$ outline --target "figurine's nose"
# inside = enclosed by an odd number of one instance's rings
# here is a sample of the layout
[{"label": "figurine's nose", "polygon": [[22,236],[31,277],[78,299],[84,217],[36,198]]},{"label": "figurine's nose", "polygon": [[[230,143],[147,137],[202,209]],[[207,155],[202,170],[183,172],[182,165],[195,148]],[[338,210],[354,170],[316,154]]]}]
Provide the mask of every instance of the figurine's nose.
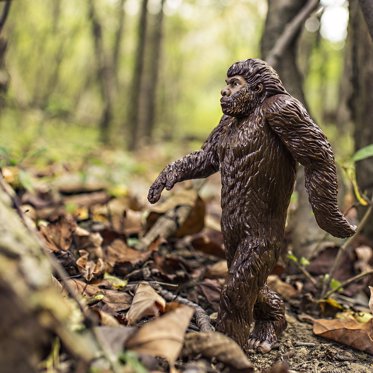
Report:
[{"label": "figurine's nose", "polygon": [[230,96],[230,92],[231,93],[227,85],[226,87],[221,90],[221,94],[223,97],[226,96]]}]

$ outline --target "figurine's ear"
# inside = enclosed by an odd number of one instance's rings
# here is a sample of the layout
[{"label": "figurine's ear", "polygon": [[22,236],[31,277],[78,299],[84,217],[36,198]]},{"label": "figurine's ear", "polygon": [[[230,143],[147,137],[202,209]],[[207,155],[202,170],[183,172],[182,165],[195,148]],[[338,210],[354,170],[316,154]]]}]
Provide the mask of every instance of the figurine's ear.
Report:
[{"label": "figurine's ear", "polygon": [[262,92],[264,89],[264,85],[262,83],[258,83],[255,88],[255,92],[258,93]]}]

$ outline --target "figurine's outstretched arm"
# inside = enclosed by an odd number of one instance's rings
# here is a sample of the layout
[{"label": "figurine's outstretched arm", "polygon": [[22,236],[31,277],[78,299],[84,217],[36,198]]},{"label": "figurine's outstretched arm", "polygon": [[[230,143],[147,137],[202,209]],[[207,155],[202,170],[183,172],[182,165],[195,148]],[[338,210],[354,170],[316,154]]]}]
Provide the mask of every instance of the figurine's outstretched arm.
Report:
[{"label": "figurine's outstretched arm", "polygon": [[340,211],[337,204],[337,192],[338,188],[334,156],[330,145],[320,128],[314,123],[305,109],[299,101],[288,95],[278,95],[269,98],[267,103],[266,118],[268,123],[272,129],[279,137],[283,143],[295,159],[305,167],[305,184],[309,197],[310,202],[317,222],[320,227],[334,236],[341,238],[351,236],[354,232],[354,227],[349,224]]},{"label": "figurine's outstretched arm", "polygon": [[166,166],[149,189],[148,198],[149,202],[154,203],[158,201],[164,188],[169,190],[178,182],[190,179],[205,178],[219,170],[219,161],[217,151],[217,145],[226,119],[224,116],[218,125],[209,136],[199,151],[193,152],[174,162]]}]

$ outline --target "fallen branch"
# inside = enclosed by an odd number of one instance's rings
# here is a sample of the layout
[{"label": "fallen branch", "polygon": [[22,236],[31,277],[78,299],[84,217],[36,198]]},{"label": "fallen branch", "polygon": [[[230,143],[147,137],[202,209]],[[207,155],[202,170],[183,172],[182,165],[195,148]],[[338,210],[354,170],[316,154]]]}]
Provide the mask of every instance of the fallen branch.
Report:
[{"label": "fallen branch", "polygon": [[317,7],[319,4],[319,0],[309,0],[305,6],[301,10],[293,19],[290,23],[288,23],[280,37],[277,40],[274,46],[268,54],[266,60],[269,65],[276,67],[281,56],[290,44],[295,36],[298,32],[304,22]]},{"label": "fallen branch", "polygon": [[[189,205],[182,205],[177,208],[171,209],[161,216],[158,219],[155,223],[142,239],[139,242],[135,247],[139,250],[144,250],[148,248],[150,244],[156,240],[159,237],[166,239],[173,235],[178,229],[186,220],[190,214],[192,210],[193,206]],[[193,181],[193,189],[198,193],[207,180],[205,179],[200,179]]]},{"label": "fallen branch", "polygon": [[214,331],[214,327],[211,325],[209,317],[202,307],[195,303],[183,297],[174,294],[160,287],[155,284],[151,283],[151,285],[155,288],[157,292],[161,295],[168,301],[176,301],[182,304],[187,305],[195,309],[195,315],[196,323],[199,328],[201,332],[205,332]]}]

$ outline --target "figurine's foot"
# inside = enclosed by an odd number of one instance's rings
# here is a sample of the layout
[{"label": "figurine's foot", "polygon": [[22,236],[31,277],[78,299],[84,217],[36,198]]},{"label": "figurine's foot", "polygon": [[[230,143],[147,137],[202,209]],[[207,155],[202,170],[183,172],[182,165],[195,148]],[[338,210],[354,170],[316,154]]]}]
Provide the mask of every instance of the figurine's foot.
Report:
[{"label": "figurine's foot", "polygon": [[262,353],[266,353],[270,351],[277,345],[278,341],[277,337],[278,333],[276,329],[276,324],[279,322],[269,321],[256,321],[254,329],[249,338],[247,344],[247,349],[252,349],[258,351]]}]

